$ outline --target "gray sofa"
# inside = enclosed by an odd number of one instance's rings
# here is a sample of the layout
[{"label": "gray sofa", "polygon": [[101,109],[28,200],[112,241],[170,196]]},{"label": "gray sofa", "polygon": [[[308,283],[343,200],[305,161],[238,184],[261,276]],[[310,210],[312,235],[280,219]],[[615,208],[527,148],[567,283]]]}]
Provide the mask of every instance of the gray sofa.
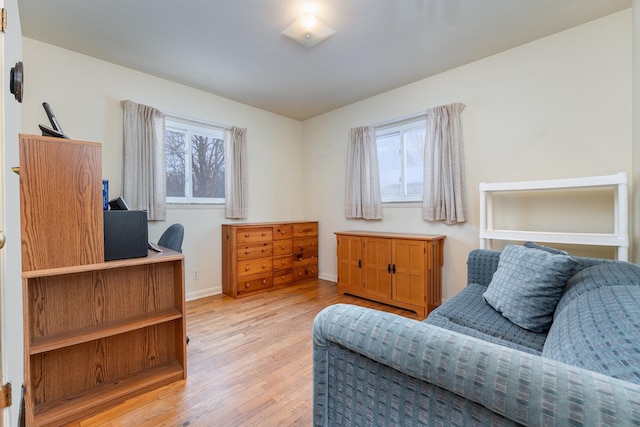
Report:
[{"label": "gray sofa", "polygon": [[570,276],[552,306],[549,330],[534,331],[520,327],[485,301],[488,289],[499,266],[501,251],[475,250],[468,257],[468,285],[464,290],[434,311],[422,322],[375,310],[344,304],[329,307],[318,314],[313,327],[314,364],[313,373],[314,424],[320,426],[391,426],[420,425],[435,426],[513,425],[620,426],[640,425],[640,267],[626,262],[575,257]]}]

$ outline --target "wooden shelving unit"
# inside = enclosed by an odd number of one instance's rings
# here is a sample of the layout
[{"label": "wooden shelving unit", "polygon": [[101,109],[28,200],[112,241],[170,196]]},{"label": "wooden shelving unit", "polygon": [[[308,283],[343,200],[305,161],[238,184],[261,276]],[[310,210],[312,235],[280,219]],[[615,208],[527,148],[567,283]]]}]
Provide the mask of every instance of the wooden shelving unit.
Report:
[{"label": "wooden shelving unit", "polygon": [[[184,255],[165,248],[162,253],[150,251],[148,257],[104,262],[101,187],[100,144],[31,136],[21,136],[20,147],[21,209],[23,258],[23,291],[26,419],[29,426],[57,426],[87,417],[149,390],[186,378],[186,334],[184,294]],[[58,159],[71,159],[64,167],[48,165],[48,154],[57,151]],[[58,246],[58,252],[49,257],[56,239],[66,245],[79,245],[70,249]],[[47,217],[50,213],[57,227],[51,227]],[[75,209],[86,213],[70,215]],[[60,236],[60,228],[69,235]],[[58,209],[59,202],[67,205]]]}]

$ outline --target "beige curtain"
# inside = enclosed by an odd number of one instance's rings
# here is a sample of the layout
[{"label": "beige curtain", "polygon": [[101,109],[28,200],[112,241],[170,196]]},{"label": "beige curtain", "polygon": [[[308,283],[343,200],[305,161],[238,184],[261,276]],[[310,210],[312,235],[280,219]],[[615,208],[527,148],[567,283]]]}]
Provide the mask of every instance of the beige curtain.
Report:
[{"label": "beige curtain", "polygon": [[447,224],[454,224],[466,221],[467,216],[464,156],[462,124],[460,116],[465,105],[457,103],[433,108],[427,111],[427,129],[425,143],[424,178],[422,215],[424,220],[433,221],[443,221]]},{"label": "beige curtain", "polygon": [[127,100],[121,102],[123,113],[123,143],[124,147],[123,186],[122,196],[131,209],[146,210],[149,220],[166,220],[166,167],[164,125],[164,114],[155,108],[139,104]]},{"label": "beige curtain", "polygon": [[246,129],[242,128],[233,127],[225,132],[225,217],[232,219],[243,219],[247,217],[247,183],[246,138]]},{"label": "beige curtain", "polygon": [[376,140],[374,128],[370,126],[351,128],[347,162],[347,178],[345,212],[347,218],[382,219],[382,209]]}]

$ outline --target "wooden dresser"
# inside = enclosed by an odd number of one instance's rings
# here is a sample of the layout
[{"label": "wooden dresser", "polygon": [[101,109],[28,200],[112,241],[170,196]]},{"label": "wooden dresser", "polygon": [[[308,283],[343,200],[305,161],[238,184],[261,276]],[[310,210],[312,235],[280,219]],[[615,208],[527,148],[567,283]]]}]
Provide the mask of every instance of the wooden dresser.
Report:
[{"label": "wooden dresser", "polygon": [[186,331],[184,293],[184,255],[166,249],[161,253],[152,252],[146,257],[104,262],[104,243],[102,198],[101,145],[96,143],[27,135],[20,135],[20,191],[24,349],[25,417],[27,426],[58,426],[77,421],[155,388],[186,378]]},{"label": "wooden dresser", "polygon": [[279,222],[275,223],[222,224],[222,286],[224,294],[237,298],[263,291],[318,277],[318,222]]},{"label": "wooden dresser", "polygon": [[338,281],[338,292],[342,294],[346,293],[414,311],[419,315],[424,317],[441,304],[442,284],[441,274],[443,261],[443,251],[445,236],[439,236],[414,234],[354,231],[335,232],[337,239]]}]

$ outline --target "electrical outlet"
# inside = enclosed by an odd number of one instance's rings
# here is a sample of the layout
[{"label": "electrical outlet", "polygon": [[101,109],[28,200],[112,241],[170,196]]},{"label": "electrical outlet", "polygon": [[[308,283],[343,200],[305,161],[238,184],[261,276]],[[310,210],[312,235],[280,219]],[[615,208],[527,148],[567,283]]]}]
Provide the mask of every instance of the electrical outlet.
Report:
[{"label": "electrical outlet", "polygon": [[193,280],[199,280],[200,274],[198,269],[194,269],[192,273],[192,276]]}]

